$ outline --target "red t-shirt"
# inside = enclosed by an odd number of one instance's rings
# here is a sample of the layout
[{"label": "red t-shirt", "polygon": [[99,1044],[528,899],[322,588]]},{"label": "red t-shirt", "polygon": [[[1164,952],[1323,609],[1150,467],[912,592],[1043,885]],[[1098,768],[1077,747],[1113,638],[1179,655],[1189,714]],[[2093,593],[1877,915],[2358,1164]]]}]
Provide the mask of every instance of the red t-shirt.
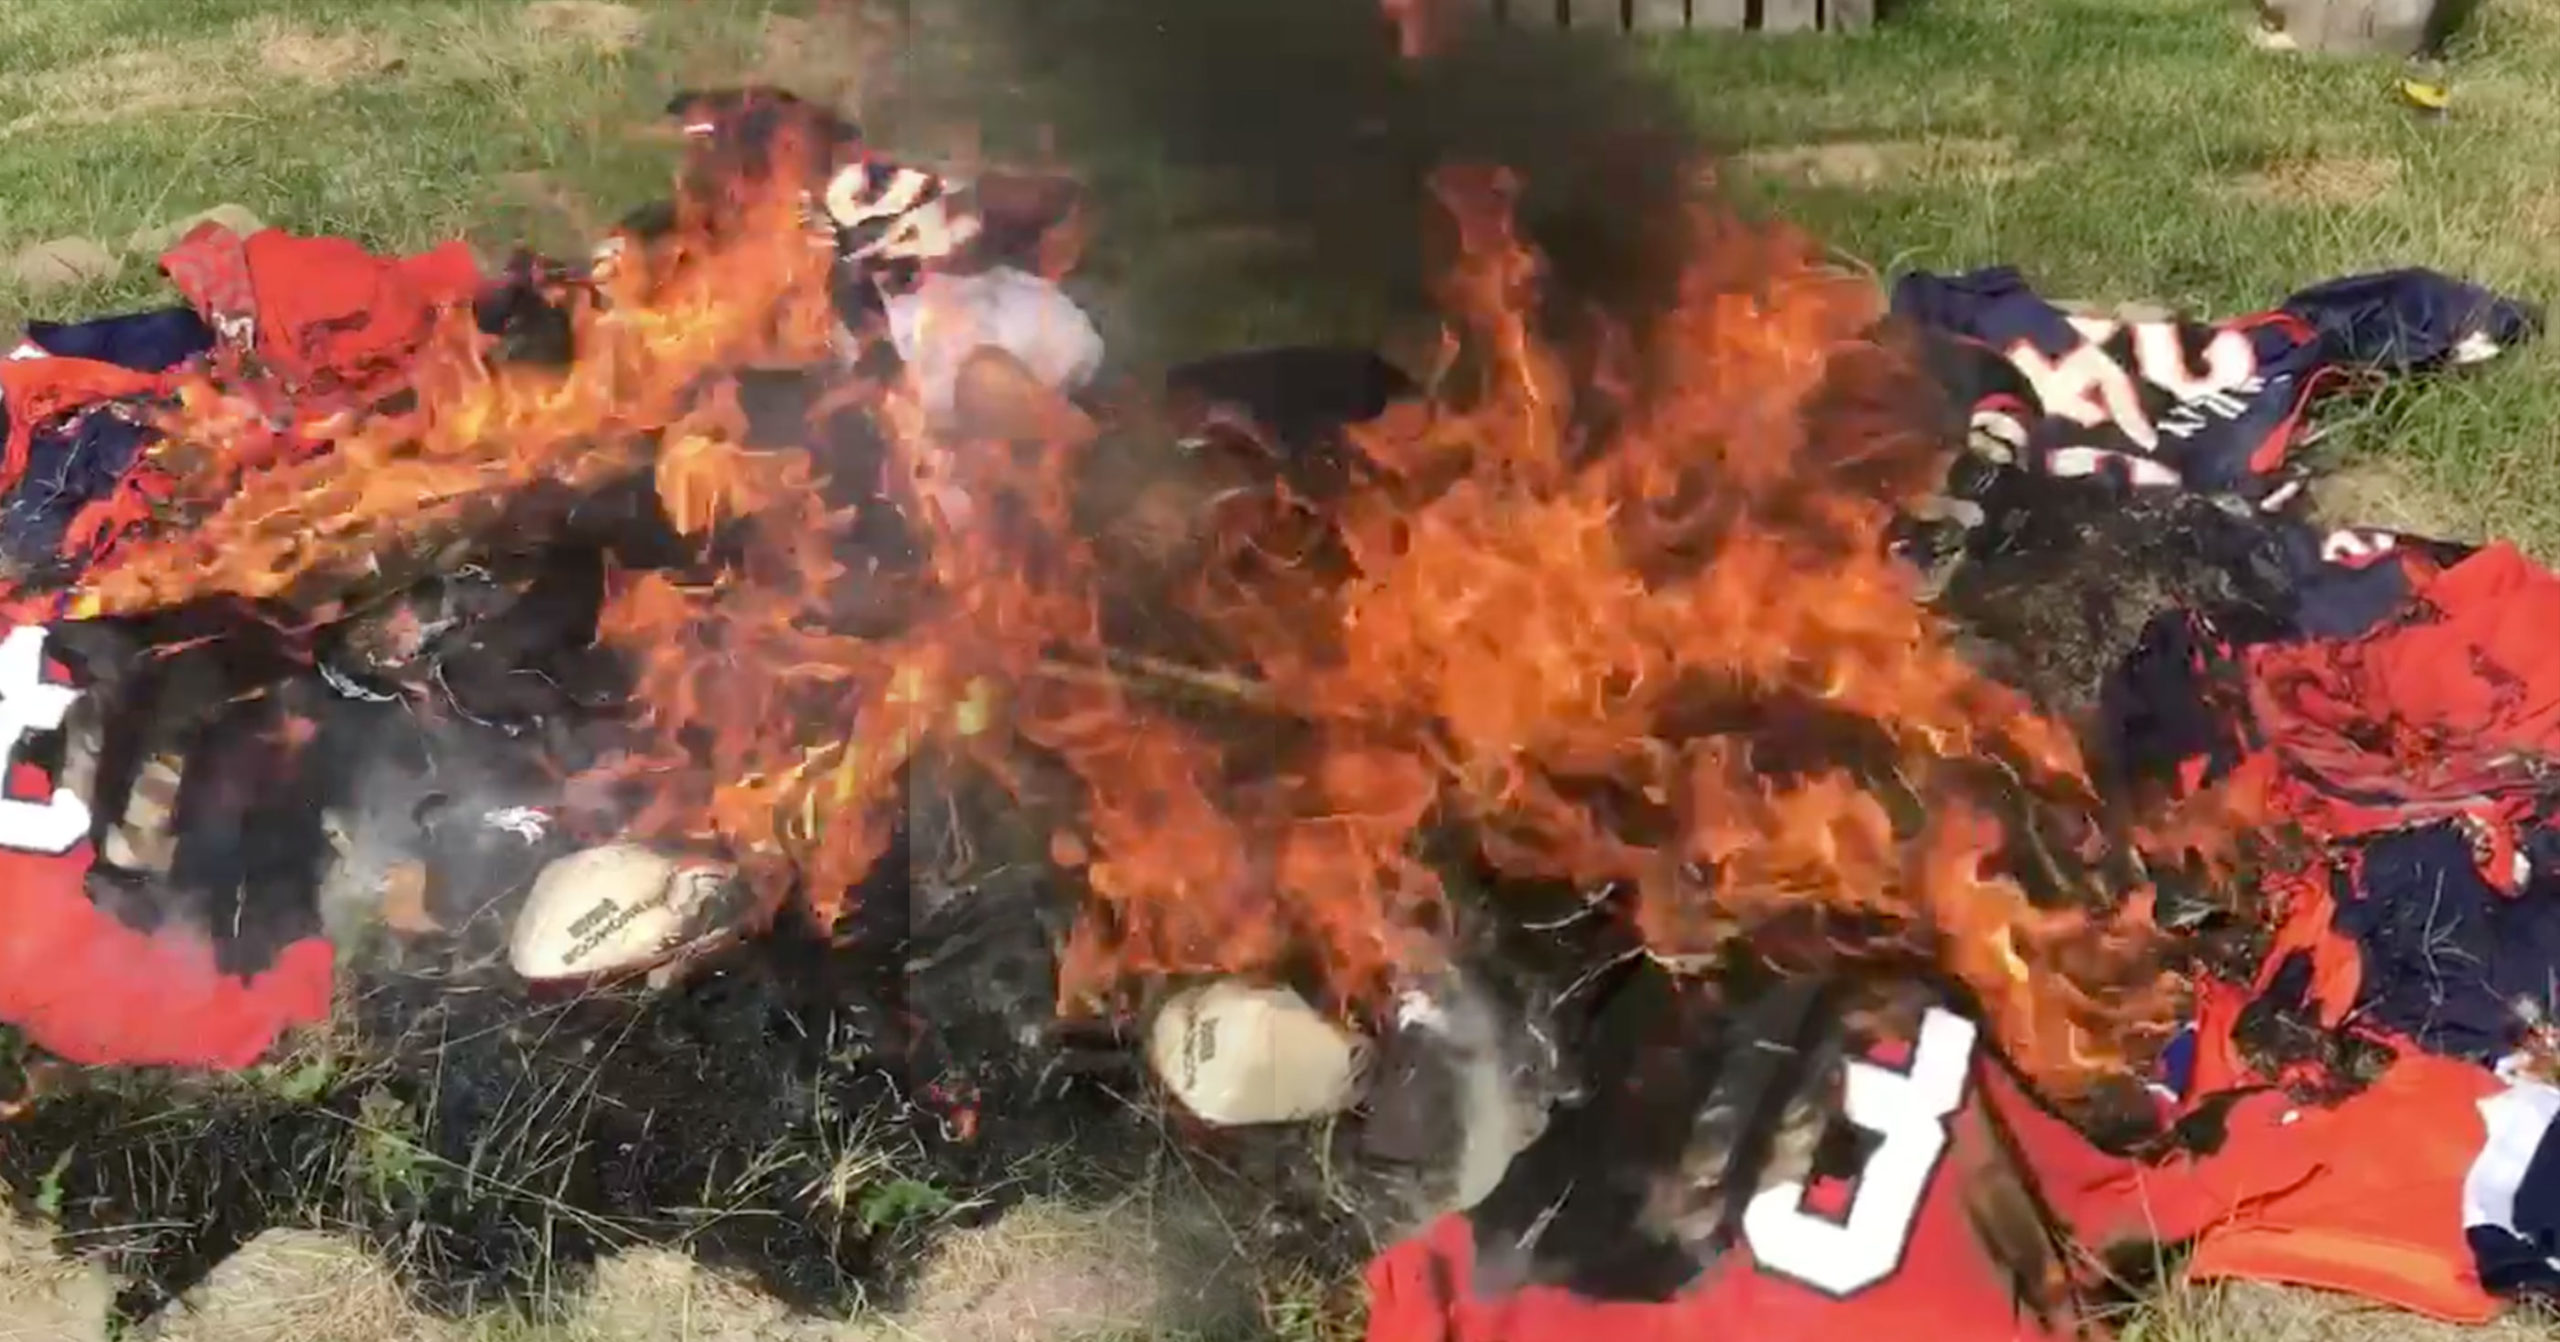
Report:
[{"label": "red t-shirt", "polygon": [[[1880,1059],[1850,1065],[1842,1112],[1869,1136],[1864,1166],[1847,1186],[1774,1186],[1750,1203],[1737,1245],[1670,1301],[1599,1301],[1544,1284],[1488,1296],[1476,1292],[1474,1228],[1464,1216],[1446,1216],[1371,1264],[1370,1342],[1693,1342],[1704,1337],[1776,1342],[1919,1338],[1937,1342],[2040,1342],[2082,1335],[2080,1319],[2037,1317],[2019,1304],[2018,1282],[1976,1231],[1975,1208],[2003,1164],[2035,1191],[2053,1233],[2091,1251],[2128,1243],[2201,1241],[2213,1275],[2247,1275],[2348,1289],[2447,1318],[2486,1319],[2496,1307],[2473,1278],[2457,1205],[2462,1176],[2479,1142],[2478,1091],[2411,1058],[2408,1073],[2332,1110],[2303,1110],[2272,1090],[2235,1101],[2217,1154],[2152,1166],[2105,1154],[2028,1098],[1980,1048],[1973,1023],[1943,1008],[1930,1010],[1914,1047],[1892,1067]],[[2284,1245],[2361,1244],[2359,1260],[2313,1281]],[[2353,1227],[2337,1219],[2342,1205],[2373,1198],[2372,1180],[2341,1179],[2340,1170],[2390,1168],[2403,1196],[2389,1205],[2351,1207]],[[2416,1122],[2439,1134],[2402,1161],[2375,1160],[2390,1131]]]},{"label": "red t-shirt", "polygon": [[74,1063],[243,1068],[257,1061],[287,1026],[324,1020],[330,1008],[333,955],[327,940],[314,936],[288,942],[251,975],[225,973],[217,962],[212,929],[171,918],[146,933],[119,920],[89,899],[85,885],[92,865],[89,804],[23,759],[33,738],[58,728],[81,691],[45,653],[46,627],[26,624],[0,633],[0,772],[9,784],[0,800],[0,1019],[20,1028],[39,1046]]}]

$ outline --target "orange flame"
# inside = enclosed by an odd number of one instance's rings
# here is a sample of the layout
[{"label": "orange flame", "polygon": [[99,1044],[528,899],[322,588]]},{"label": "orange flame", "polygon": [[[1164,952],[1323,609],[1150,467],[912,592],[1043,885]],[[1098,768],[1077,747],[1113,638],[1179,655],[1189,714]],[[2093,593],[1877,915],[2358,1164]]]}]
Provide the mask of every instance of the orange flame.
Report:
[{"label": "orange flame", "polygon": [[327,455],[286,461],[214,386],[197,387],[164,455],[215,508],[195,530],[129,549],[91,583],[96,604],[121,611],[209,591],[305,596],[313,576],[354,583],[402,549],[484,520],[473,509],[544,480],[580,489],[646,469],[681,532],[738,539],[720,582],[615,574],[599,633],[635,661],[642,742],[610,775],[650,784],[640,832],[724,845],[775,904],[794,892],[827,920],[883,853],[906,764],[927,750],[976,762],[1049,815],[1048,766],[1064,766],[1077,799],[1051,847],[1092,896],[1062,962],[1062,992],[1080,1002],[1153,974],[1311,972],[1339,1002],[1362,1003],[1441,954],[1448,892],[1416,844],[1426,824],[1465,821],[1501,870],[1632,891],[1636,928],[1663,957],[1704,955],[1785,912],[1881,915],[1981,1000],[2012,1059],[2060,1092],[2121,1066],[2174,1005],[2140,893],[2089,891],[2075,908],[2041,909],[2000,865],[2003,816],[2026,804],[2089,820],[2096,806],[2071,736],[1960,659],[1883,544],[1895,507],[1925,492],[1939,461],[1895,352],[1875,340],[1872,287],[1826,266],[1802,238],[1699,211],[1696,255],[1668,312],[1639,339],[1603,338],[1579,365],[1540,334],[1540,262],[1513,232],[1508,174],[1459,169],[1438,181],[1460,243],[1443,290],[1452,325],[1433,394],[1357,431],[1385,479],[1345,500],[1318,535],[1266,523],[1234,534],[1175,616],[1224,645],[1235,672],[1201,676],[1274,728],[1243,744],[1179,717],[1136,688],[1103,633],[1114,585],[1070,519],[1089,424],[994,357],[963,379],[1007,411],[956,430],[927,422],[911,388],[845,384],[888,433],[901,501],[927,534],[929,563],[898,634],[857,638],[832,623],[850,519],[820,502],[818,456],[747,448],[729,376],[756,363],[818,364],[828,334],[825,255],[807,244],[794,183],[744,196],[716,229],[694,218],[676,243],[638,253],[575,314],[578,360],[566,373],[491,365],[478,338],[457,322],[418,371],[416,408],[341,426]]},{"label": "orange flame", "polygon": [[[1320,926],[1370,930],[1372,944],[1331,944],[1329,961],[1359,989],[1405,945],[1374,930],[1420,922],[1437,889],[1402,853],[1416,819],[1438,805],[1475,821],[1496,864],[1516,873],[1635,888],[1640,926],[1659,953],[1701,955],[1766,916],[1809,906],[1900,916],[1987,1005],[2013,1058],[2061,1087],[2123,1062],[2127,1028],[2167,1018],[2171,983],[2152,970],[2147,923],[2035,908],[2016,881],[1984,873],[2001,837],[1955,767],[1996,759],[2031,792],[2092,803],[2072,738],[1959,658],[1884,547],[1893,504],[1924,489],[1937,457],[1901,404],[1820,411],[1889,361],[1867,335],[1877,315],[1870,286],[1822,267],[1809,246],[1779,231],[1747,232],[1702,212],[1696,258],[1642,365],[1574,379],[1531,329],[1538,263],[1512,232],[1507,174],[1447,172],[1438,183],[1462,236],[1445,297],[1476,360],[1471,392],[1396,411],[1361,434],[1361,445],[1400,481],[1350,503],[1340,524],[1351,575],[1316,601],[1325,618],[1257,619],[1261,592],[1230,591],[1227,623],[1284,701],[1322,724],[1325,760],[1362,759],[1352,779],[1318,767],[1296,825],[1356,831],[1329,860],[1282,875],[1283,904],[1336,910]],[[1845,721],[1864,737],[1861,765],[1773,758],[1788,740]],[[1897,824],[1884,797],[1896,791],[1920,814]]]},{"label": "orange flame", "polygon": [[586,489],[649,465],[655,436],[682,427],[704,378],[759,364],[802,364],[823,357],[831,319],[826,294],[828,253],[811,246],[790,191],[761,188],[737,193],[738,225],[720,248],[697,247],[616,267],[595,292],[569,296],[577,357],[568,370],[491,362],[467,310],[448,313],[413,370],[414,408],[317,428],[330,444],[326,455],[289,459],[286,443],[238,396],[202,377],[182,389],[182,408],[155,457],[185,481],[184,496],[220,504],[190,529],[162,533],[89,578],[90,608],[107,614],[147,608],[206,591],[280,597],[314,574],[351,578],[407,539],[474,518],[474,510],[546,482]]},{"label": "orange flame", "polygon": [[1406,60],[1425,59],[1444,47],[1455,18],[1449,0],[1380,0],[1383,15],[1396,34],[1399,55]]}]

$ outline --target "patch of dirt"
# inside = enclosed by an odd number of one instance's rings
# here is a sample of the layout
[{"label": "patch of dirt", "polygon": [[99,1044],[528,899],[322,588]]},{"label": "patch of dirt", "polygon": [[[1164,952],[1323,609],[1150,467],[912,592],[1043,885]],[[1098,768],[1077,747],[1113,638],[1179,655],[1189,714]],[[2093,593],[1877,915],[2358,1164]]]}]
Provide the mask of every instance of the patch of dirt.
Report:
[{"label": "patch of dirt", "polygon": [[39,108],[0,126],[0,136],[54,127],[110,124],[153,114],[197,111],[231,104],[246,97],[246,88],[226,64],[219,44],[201,43],[176,48],[118,52],[38,73],[28,80],[30,96]]},{"label": "patch of dirt", "polygon": [[307,1230],[279,1229],[262,1233],[216,1267],[200,1288],[148,1326],[152,1342],[301,1342],[305,1339],[340,1339],[347,1342],[442,1342],[459,1331],[451,1325],[417,1314],[383,1261],[344,1238]]},{"label": "patch of dirt", "polygon": [[[583,1292],[551,1303],[555,1320],[535,1334],[545,1342],[631,1342],[663,1338],[699,1342],[1042,1342],[1057,1337],[1242,1336],[1255,1321],[1253,1297],[1240,1285],[1249,1274],[1205,1205],[1149,1195],[1099,1210],[1040,1200],[1024,1202],[990,1225],[953,1234],[940,1245],[902,1308],[837,1321],[800,1312],[736,1274],[715,1270],[672,1248],[637,1248],[603,1259]],[[152,1342],[457,1342],[483,1333],[472,1320],[444,1320],[417,1310],[383,1260],[345,1236],[279,1228],[259,1235],[215,1268],[203,1284],[143,1328]],[[63,1262],[34,1231],[9,1224],[0,1235],[0,1337],[88,1342],[101,1338],[107,1287],[98,1274]]]},{"label": "patch of dirt", "polygon": [[401,50],[384,34],[360,29],[325,31],[267,18],[242,25],[221,37],[106,54],[31,75],[25,82],[34,110],[0,125],[0,136],[58,127],[112,124],[150,115],[199,112],[247,103],[279,79],[323,91],[399,70],[405,64]]},{"label": "patch of dirt", "polygon": [[915,1335],[943,1342],[1039,1342],[1069,1336],[1226,1336],[1253,1322],[1254,1299],[1243,1289],[1254,1265],[1243,1261],[1205,1203],[1151,1196],[1099,1211],[1042,1201],[1024,1202],[991,1225],[953,1234],[940,1243],[897,1322]]},{"label": "patch of dirt", "polygon": [[1993,139],[1938,138],[1912,141],[1842,141],[1770,147],[1744,152],[1732,160],[1739,169],[1757,176],[1787,179],[1806,185],[1870,190],[1931,180],[1953,179],[1974,184],[2006,182],[2032,173],[2039,165],[2021,159],[2013,141]]},{"label": "patch of dirt", "polygon": [[617,1342],[621,1339],[683,1338],[690,1342],[866,1342],[881,1330],[874,1324],[830,1321],[792,1313],[783,1303],[735,1276],[710,1270],[677,1251],[639,1248],[600,1263],[588,1292],[571,1305],[558,1331],[558,1342]]},{"label": "patch of dirt", "polygon": [[[1203,1336],[1204,1319],[1163,1311],[1164,1299],[1128,1271],[1135,1253],[1147,1252],[1141,1209],[1085,1214],[1035,1203],[1020,1208],[935,1270],[934,1295],[887,1314],[835,1322],[792,1313],[768,1295],[669,1250],[637,1249],[602,1262],[588,1292],[560,1303],[557,1321],[536,1325],[485,1316],[455,1324],[423,1315],[403,1303],[392,1275],[375,1256],[338,1237],[306,1231],[270,1231],[241,1250],[178,1310],[147,1324],[139,1336],[158,1342],[442,1342],[503,1337],[536,1342],[1010,1342],[1021,1338]],[[2521,1316],[2477,1327],[2436,1323],[2336,1295],[2252,1284],[2173,1288],[2143,1312],[2138,1327],[2142,1337],[2172,1342],[2548,1342],[2550,1331]],[[0,1218],[0,1340],[7,1342],[104,1342],[105,1287],[97,1273],[59,1259],[33,1229]],[[1012,1327],[1003,1322],[1024,1307],[1046,1310],[1038,1327]],[[1220,1265],[1197,1260],[1180,1266],[1214,1277]]]},{"label": "patch of dirt", "polygon": [[19,250],[7,263],[7,275],[19,288],[30,294],[48,294],[114,278],[122,266],[118,257],[104,245],[90,238],[66,237],[33,244]]},{"label": "patch of dirt", "polygon": [[223,203],[192,212],[164,223],[149,224],[135,230],[124,242],[125,251],[138,257],[157,258],[201,224],[215,223],[245,238],[267,226],[252,210],[235,203]]},{"label": "patch of dirt", "polygon": [[2557,174],[2537,161],[2532,168],[2511,173],[2508,181],[2479,204],[2463,209],[2454,221],[2461,227],[2460,239],[2480,258],[2470,263],[2475,272],[2492,266],[2495,272],[2540,274],[2560,261],[2560,184],[2554,184]]},{"label": "patch of dirt", "polygon": [[2369,202],[2390,192],[2400,181],[2404,165],[2398,157],[2318,156],[2286,160],[2233,179],[2232,191],[2243,198],[2267,204],[2331,207]]},{"label": "patch of dirt", "polygon": [[620,53],[636,46],[647,29],[648,17],[634,6],[602,0],[537,0],[522,11],[521,20],[526,30],[540,39],[582,44],[607,53]]},{"label": "patch of dirt", "polygon": [[897,21],[878,7],[848,1],[822,5],[806,16],[777,14],[766,16],[759,33],[752,79],[793,90],[801,96],[828,105],[845,114],[857,116],[889,94],[895,71],[891,57],[899,50],[901,33]]},{"label": "patch of dirt", "polygon": [[385,36],[357,30],[322,32],[286,23],[267,22],[253,29],[258,66],[263,72],[322,89],[334,89],[366,77],[392,71],[402,63],[394,44]]},{"label": "patch of dirt", "polygon": [[683,1337],[695,1342],[1036,1342],[1065,1337],[1233,1336],[1253,1322],[1253,1301],[1235,1289],[1248,1265],[1222,1260],[1214,1227],[1203,1210],[1134,1202],[1098,1212],[1040,1200],[1021,1204],[990,1225],[946,1237],[903,1306],[882,1316],[830,1321],[794,1313],[750,1283],[705,1268],[680,1253],[659,1249],[634,1250],[600,1263],[591,1288],[570,1308],[562,1342]]},{"label": "patch of dirt", "polygon": [[2466,518],[2462,509],[2408,479],[2404,471],[2384,459],[2368,458],[2350,462],[2321,476],[2312,487],[2311,502],[2320,521],[2329,526],[2374,527],[2445,539],[2478,539],[2483,531],[2476,515]]},{"label": "patch of dirt", "polygon": [[106,1336],[106,1315],[113,1288],[101,1271],[61,1259],[40,1230],[0,1215],[0,1338],[15,1342],[91,1342]]},{"label": "patch of dirt", "polygon": [[2157,1325],[2141,1328],[2141,1336],[2161,1342],[2380,1342],[2547,1342],[2553,1333],[2525,1317],[2511,1317],[2483,1325],[2457,1325],[2420,1318],[2340,1295],[2254,1284],[2173,1289],[2159,1304]]}]

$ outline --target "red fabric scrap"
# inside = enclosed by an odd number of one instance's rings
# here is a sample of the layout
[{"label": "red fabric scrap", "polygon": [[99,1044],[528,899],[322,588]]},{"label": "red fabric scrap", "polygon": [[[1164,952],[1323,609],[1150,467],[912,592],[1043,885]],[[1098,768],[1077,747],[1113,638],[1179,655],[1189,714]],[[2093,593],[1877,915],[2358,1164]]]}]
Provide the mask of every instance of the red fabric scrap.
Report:
[{"label": "red fabric scrap", "polygon": [[244,240],[235,231],[210,221],[194,228],[160,258],[160,268],[216,332],[229,337],[254,315],[257,301],[247,265]]},{"label": "red fabric scrap", "polygon": [[0,492],[13,487],[25,471],[36,429],[57,417],[102,401],[166,393],[171,383],[166,376],[135,371],[113,364],[80,359],[50,357],[0,360],[0,409],[5,409],[8,427],[5,454],[0,456]]},{"label": "red fabric scrap", "polygon": [[[1834,1295],[1756,1258],[1745,1239],[1680,1295],[1666,1302],[1593,1300],[1547,1284],[1491,1294],[1478,1289],[1473,1225],[1463,1216],[1445,1217],[1371,1263],[1369,1342],[1576,1342],[1596,1336],[1616,1342],[1684,1342],[1699,1338],[1749,1337],[1755,1342],[1819,1342],[1864,1336],[1929,1338],[1941,1342],[2047,1342],[2084,1333],[2084,1320],[2035,1318],[2019,1309],[2014,1283],[1980,1245],[1972,1209],[1981,1172],[2004,1162],[2023,1171],[2057,1225],[2087,1248],[2188,1240],[2257,1206],[2304,1189],[2320,1172],[2318,1153],[2271,1143],[2251,1147],[2248,1160],[2194,1159],[2153,1167],[2097,1151],[2068,1124],[2033,1103],[1996,1063],[1977,1059],[1963,1107],[1948,1121],[1945,1154],[1932,1168],[1894,1273],[1850,1295]],[[2288,1101],[2269,1092],[2240,1099],[2232,1123],[2253,1132],[2276,1128]]]},{"label": "red fabric scrap", "polygon": [[2247,987],[2208,977],[2195,985],[2192,1009],[2192,1025],[2195,1053],[2187,1090],[2190,1095],[2205,1097],[2270,1084],[2270,1079],[2257,1074],[2239,1052],[2234,1031],[2254,993]]},{"label": "red fabric scrap", "polygon": [[266,408],[305,419],[360,407],[398,389],[411,359],[433,330],[438,310],[471,300],[483,282],[467,245],[451,241],[414,257],[382,257],[342,238],[298,236],[271,228],[243,238],[217,223],[202,224],[160,259],[164,272],[223,338],[234,356],[250,355],[274,383]]},{"label": "red fabric scrap", "polygon": [[[84,890],[93,855],[85,842],[61,855],[0,850],[0,1018],[22,1029],[34,1044],[81,1065],[150,1065],[237,1069],[255,1064],[286,1028],[327,1019],[332,995],[333,953],[325,939],[304,938],[283,946],[268,967],[246,978],[222,972],[205,931],[165,925],[148,933],[127,925],[93,903]],[[21,765],[12,771],[14,791],[37,796],[52,786],[40,770]]]},{"label": "red fabric scrap", "polygon": [[2404,614],[2361,638],[2259,645],[2246,650],[2251,714],[2264,740],[2285,766],[2276,797],[2284,812],[2325,837],[2346,837],[2463,816],[2481,828],[2484,875],[2501,890],[2514,890],[2512,825],[2530,813],[2531,795],[2549,764],[2560,761],[2560,664],[2548,656],[2553,629],[2560,629],[2560,580],[2501,541],[2423,580]]},{"label": "red fabric scrap", "polygon": [[[61,852],[0,846],[0,1019],[18,1027],[38,1046],[77,1064],[242,1068],[257,1062],[284,1029],[327,1019],[332,996],[334,952],[324,937],[302,937],[276,947],[264,966],[248,976],[226,972],[219,963],[211,929],[170,918],[147,932],[126,923],[88,898],[87,879],[95,858],[85,838]],[[42,768],[12,759],[5,770],[9,798],[32,800],[52,795],[57,785]],[[47,683],[68,683],[67,669],[47,657],[38,672]]]},{"label": "red fabric scrap", "polygon": [[[2402,1059],[2373,1087],[2331,1109],[2301,1108],[2274,1091],[2244,1096],[2230,1108],[2224,1141],[2213,1154],[2148,1165],[2099,1153],[2066,1124],[2024,1099],[1996,1068],[1983,1066],[1973,1108],[1995,1112],[2054,1215],[2084,1247],[2194,1242],[2193,1275],[2271,1281],[2338,1290],[2454,1322],[2484,1322],[2500,1307],[2478,1282],[2461,1226],[2459,1189],[2484,1136],[2474,1103],[2498,1083],[2487,1072],[2449,1060],[2419,1056]],[[1958,1123],[1951,1155],[1936,1171],[1899,1273],[1865,1293],[1837,1298],[1763,1269],[1738,1248],[1683,1295],[1666,1302],[1598,1301],[1539,1284],[1496,1295],[1477,1292],[1473,1230],[1464,1216],[1445,1217],[1371,1263],[1369,1342],[1686,1342],[1700,1338],[1747,1337],[1756,1342],[1817,1342],[1856,1337],[1926,1337],[1938,1342],[2035,1342],[2071,1336],[2068,1325],[2018,1316],[2003,1278],[1989,1270],[1968,1226],[1962,1182],[1975,1154],[1965,1135],[1981,1125]]]},{"label": "red fabric scrap", "polygon": [[2363,960],[2356,942],[2333,928],[2336,907],[2330,891],[2330,869],[2324,864],[2299,872],[2267,877],[2271,902],[2277,914],[2276,932],[2259,966],[2252,997],[2269,991],[2288,958],[2297,952],[2307,955],[2312,965],[2309,1000],[2319,1006],[2319,1024],[2333,1030],[2341,1025],[2362,995]]},{"label": "red fabric scrap", "polygon": [[94,563],[105,559],[124,535],[154,518],[157,506],[175,493],[175,478],[147,462],[136,462],[109,493],[86,504],[72,516],[57,552],[67,559],[87,555]]},{"label": "red fabric scrap", "polygon": [[2454,1323],[2483,1323],[2496,1316],[2500,1303],[2482,1287],[2463,1227],[2462,1188],[2487,1136],[2477,1103],[2504,1086],[2492,1072],[2466,1062],[2413,1052],[2405,1053],[2372,1086],[2329,1109],[2257,1107],[2233,1127],[2214,1164],[2314,1159],[2317,1172],[2298,1187],[2208,1226],[2198,1238],[2187,1268],[2190,1277],[2253,1280],[2343,1292]]}]

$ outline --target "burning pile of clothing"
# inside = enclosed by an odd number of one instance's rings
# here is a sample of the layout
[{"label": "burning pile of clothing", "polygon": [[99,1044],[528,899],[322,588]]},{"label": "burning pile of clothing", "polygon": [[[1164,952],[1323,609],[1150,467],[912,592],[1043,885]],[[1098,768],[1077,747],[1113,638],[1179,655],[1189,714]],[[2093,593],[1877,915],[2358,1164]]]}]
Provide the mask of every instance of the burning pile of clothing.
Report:
[{"label": "burning pile of clothing", "polygon": [[[2560,1100],[2537,995],[2552,865],[2532,641],[2554,581],[2512,550],[2310,525],[2295,456],[2324,391],[2491,356],[2535,329],[2521,305],[2424,272],[2342,280],[2224,325],[2071,315],[2005,273],[1906,279],[1889,309],[1804,239],[1698,207],[1690,269],[1643,337],[1555,329],[1507,173],[1445,170],[1444,357],[1409,373],[1363,351],[1259,350],[1177,369],[1154,396],[1109,395],[1097,329],[1060,286],[1081,234],[1074,190],[1048,178],[952,179],[882,159],[850,126],[788,96],[755,89],[679,99],[691,149],[675,195],[575,264],[525,254],[488,278],[459,249],[380,259],[340,241],[199,228],[163,260],[187,307],[35,330],[6,364],[6,899],[0,1013],[38,1049],[0,1167],[73,1228],[144,1219],[142,1183],[82,1132],[215,1153],[149,1217],[195,1228],[135,1252],[133,1308],[151,1308],[273,1217],[358,1225],[469,1304],[546,1264],[657,1236],[752,1264],[797,1301],[839,1298],[895,1245],[897,1220],[839,1158],[857,1130],[983,1189],[1016,1150],[1120,1120],[1149,1070],[1200,1142],[1316,1116],[1416,1230],[1370,1269],[1378,1342],[1540,1338],[1599,1325],[1669,1336],[1748,1319],[1756,1337],[1834,1337],[1879,1310],[1959,1338],[2067,1336],[2141,1263],[2329,1287],[2463,1320],[2551,1283],[2560,1219],[2536,1152]],[[246,1068],[333,1019],[365,1060],[226,1109],[219,1138],[152,1138],[76,1067]],[[1114,454],[1156,485],[1132,501],[1094,483]],[[433,1175],[386,1184],[385,1134]],[[260,1179],[326,1168],[280,1207]],[[701,1218],[714,1183],[754,1214]],[[543,1184],[487,1176],[499,1149]]]}]

